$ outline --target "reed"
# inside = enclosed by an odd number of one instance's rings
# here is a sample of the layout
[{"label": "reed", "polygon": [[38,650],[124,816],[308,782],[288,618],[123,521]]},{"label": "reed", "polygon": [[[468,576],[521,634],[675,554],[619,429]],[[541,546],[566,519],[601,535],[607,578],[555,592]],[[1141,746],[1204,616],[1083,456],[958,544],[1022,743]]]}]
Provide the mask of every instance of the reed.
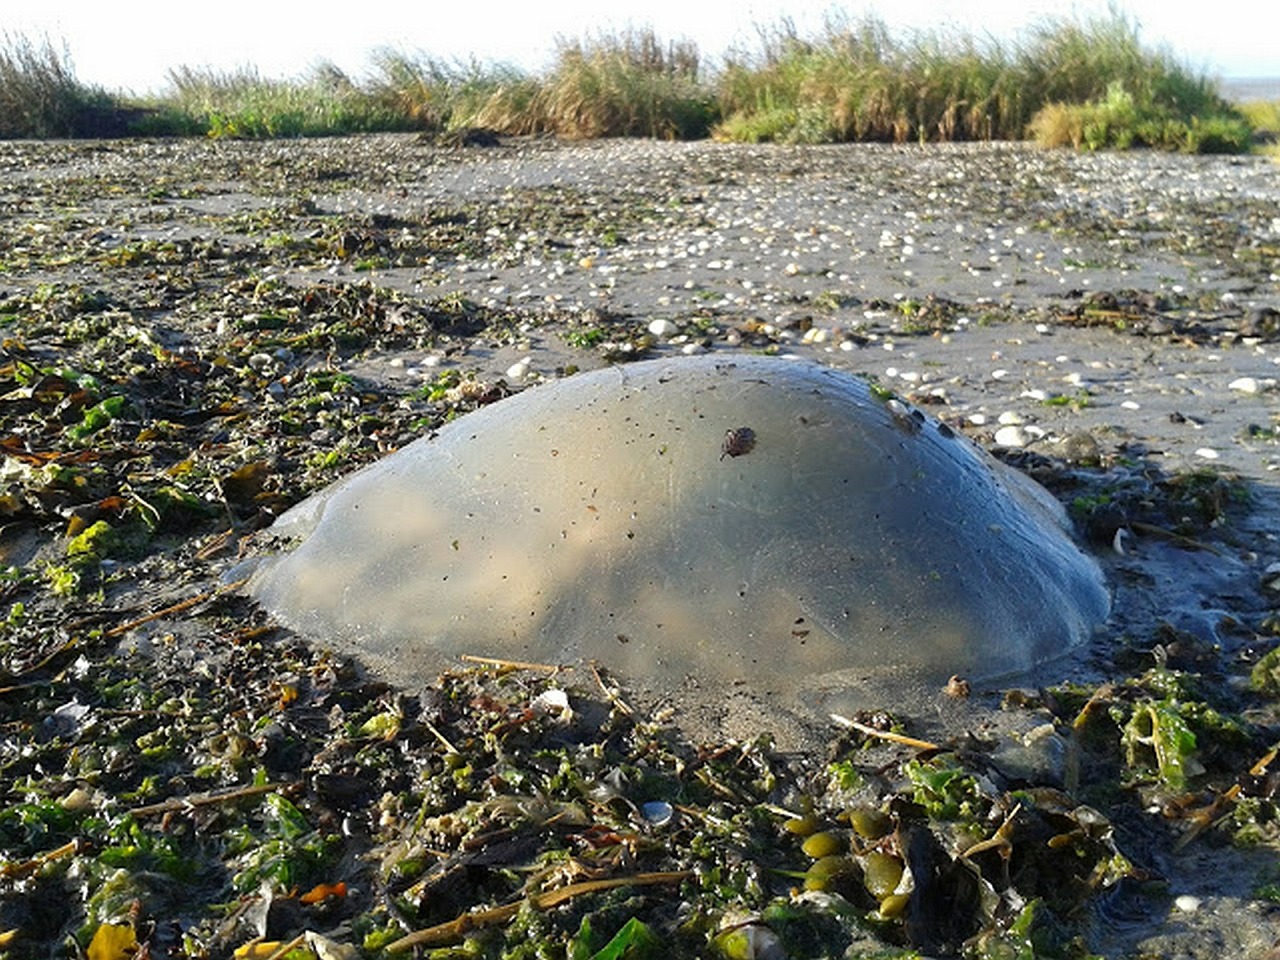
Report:
[{"label": "reed", "polygon": [[560,39],[553,67],[544,78],[519,77],[500,85],[473,116],[476,124],[512,134],[551,134],[570,139],[610,137],[645,137],[665,139],[688,139],[706,137],[715,118],[715,101],[700,73],[700,58],[696,45],[686,41],[665,43],[651,29],[640,29],[598,35],[584,39]]},{"label": "reed", "polygon": [[560,39],[551,67],[538,73],[472,61],[458,64],[384,48],[372,54],[369,75],[358,81],[323,61],[296,79],[267,79],[251,67],[226,71],[180,66],[169,73],[169,89],[157,98],[134,102],[79,84],[65,52],[9,37],[0,49],[0,136],[82,136],[116,132],[237,137],[308,136],[403,130],[445,132],[479,126],[510,135],[551,135],[571,139],[630,137],[800,143],[879,141],[898,143],[1033,138],[1044,145],[1094,149],[1144,146],[1198,152],[1246,150],[1253,140],[1251,120],[1224,100],[1210,79],[1185,67],[1170,52],[1143,47],[1135,24],[1116,13],[1089,21],[1048,20],[1011,44],[958,32],[917,32],[895,36],[879,18],[833,18],[814,36],[801,36],[790,20],[759,28],[755,47],[730,51],[709,68],[691,41],[665,41],[648,28]]},{"label": "reed", "polygon": [[715,135],[728,140],[803,142],[856,141],[921,142],[1035,138],[1048,145],[1068,144],[1086,148],[1144,146],[1201,151],[1245,148],[1249,125],[1223,100],[1210,80],[1185,68],[1167,52],[1144,49],[1134,24],[1116,14],[1083,23],[1059,20],[1042,23],[1019,43],[1008,45],[966,34],[923,32],[895,38],[878,18],[830,21],[816,39],[801,38],[788,21],[761,33],[760,49],[731,56],[719,78],[719,99],[724,118]]},{"label": "reed", "polygon": [[159,101],[172,115],[189,118],[210,136],[244,138],[336,135],[365,132],[414,129],[416,118],[357,85],[333,63],[320,62],[301,78],[290,80],[263,79],[252,66],[228,71],[180,66],[169,72],[169,90]]},{"label": "reed", "polygon": [[37,43],[25,37],[0,34],[0,138],[46,138],[107,135],[119,121],[117,104],[102,90],[84,85],[76,79],[69,53],[56,47],[47,39]]}]

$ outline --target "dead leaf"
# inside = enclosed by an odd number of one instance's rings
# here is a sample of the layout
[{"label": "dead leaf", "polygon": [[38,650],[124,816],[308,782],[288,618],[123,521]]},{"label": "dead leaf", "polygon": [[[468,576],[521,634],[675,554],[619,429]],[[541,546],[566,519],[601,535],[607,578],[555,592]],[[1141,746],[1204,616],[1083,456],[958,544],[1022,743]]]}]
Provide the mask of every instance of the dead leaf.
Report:
[{"label": "dead leaf", "polygon": [[137,954],[139,947],[133,927],[127,923],[103,923],[97,929],[87,950],[88,960],[128,960]]}]

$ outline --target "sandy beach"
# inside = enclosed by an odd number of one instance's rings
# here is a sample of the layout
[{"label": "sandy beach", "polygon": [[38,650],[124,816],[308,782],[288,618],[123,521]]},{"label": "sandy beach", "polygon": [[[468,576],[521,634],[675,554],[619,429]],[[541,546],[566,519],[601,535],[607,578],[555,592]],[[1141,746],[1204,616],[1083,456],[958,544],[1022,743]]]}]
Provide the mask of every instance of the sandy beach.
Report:
[{"label": "sandy beach", "polygon": [[[238,539],[263,529],[289,505],[450,417],[550,378],[644,357],[761,352],[808,359],[866,377],[1039,479],[1064,502],[1113,587],[1113,615],[1094,644],[1019,685],[1032,705],[1019,712],[1003,688],[887,705],[917,737],[1014,742],[1047,723],[1072,743],[1072,713],[1040,688],[1070,683],[1095,692],[1167,666],[1200,678],[1207,701],[1248,728],[1239,751],[1260,763],[1280,726],[1277,697],[1249,688],[1250,671],[1274,647],[1280,553],[1280,167],[1263,157],[1067,153],[1016,145],[756,147],[710,143],[504,141],[496,147],[441,147],[409,135],[286,142],[0,143],[0,316],[5,472],[0,494],[0,597],[12,614],[1,638],[0,754],[8,806],[79,790],[103,805],[111,779],[67,759],[115,732],[63,709],[57,735],[40,733],[66,704],[107,705],[92,679],[147,662],[157,692],[186,670],[227,683],[241,654],[222,649],[232,622],[268,629],[268,616],[242,599],[140,617],[211,590],[238,558]],[[1187,789],[1153,791],[1129,770],[1102,809],[1125,856],[1162,881],[1161,893],[1100,893],[1075,920],[1090,951],[1107,956],[1269,956],[1280,940],[1275,880],[1274,775],[1213,753]],[[769,803],[792,803],[839,747],[825,717],[777,717],[751,692],[709,697],[693,683],[647,705],[694,740],[772,734],[801,775]],[[53,956],[64,929],[25,899],[66,881],[52,870],[43,881],[0,873],[0,928],[37,930],[35,955]],[[1259,813],[1254,846],[1234,843],[1226,827],[1180,845],[1192,809],[1214,805],[1236,782]],[[317,647],[287,636],[266,639],[254,684],[299,687]],[[67,545],[99,521],[120,532],[148,511],[146,544],[84,547],[91,569]],[[305,924],[342,943],[352,917],[374,910],[379,881],[364,877],[362,898]],[[386,857],[377,792],[342,814]],[[315,784],[316,748],[276,758],[280,778]],[[192,773],[151,770],[155,802],[193,787]],[[947,954],[955,944],[935,931],[920,941],[907,929],[887,942]],[[1033,765],[1058,790],[1072,779],[1035,751]],[[33,855],[5,833],[6,865]],[[242,782],[248,768],[228,765],[218,784]],[[51,787],[25,755],[59,771]],[[334,805],[307,786],[312,811]],[[183,913],[191,930],[217,926]],[[144,770],[120,775],[136,791]]]}]

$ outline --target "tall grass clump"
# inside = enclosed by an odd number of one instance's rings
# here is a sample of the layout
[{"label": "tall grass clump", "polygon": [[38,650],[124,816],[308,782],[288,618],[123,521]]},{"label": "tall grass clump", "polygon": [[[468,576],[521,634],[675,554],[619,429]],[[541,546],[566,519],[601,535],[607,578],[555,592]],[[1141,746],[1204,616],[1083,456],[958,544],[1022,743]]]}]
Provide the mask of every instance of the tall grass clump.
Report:
[{"label": "tall grass clump", "polygon": [[1023,40],[1010,45],[957,33],[917,32],[895,37],[878,18],[830,21],[816,39],[801,38],[789,22],[761,33],[760,50],[730,54],[718,81],[718,95],[724,119],[715,135],[728,140],[803,142],[882,141],[886,142],[1022,139],[1030,133],[1044,143],[1095,147],[1151,146],[1199,151],[1245,149],[1249,125],[1224,101],[1211,81],[1186,69],[1166,53],[1145,50],[1131,22],[1116,14],[1084,23],[1057,20],[1044,23]]},{"label": "tall grass clump", "polygon": [[891,142],[990,139],[1018,136],[1026,117],[1023,94],[1009,58],[998,43],[961,35],[914,33],[905,40],[895,39],[881,20],[870,16],[857,21],[832,20],[817,39],[802,39],[789,21],[761,33],[760,51],[730,54],[720,78],[719,97],[725,120],[715,132],[722,139],[789,142],[880,141]]},{"label": "tall grass clump", "polygon": [[1199,153],[1244,151],[1249,145],[1253,134],[1248,120],[1221,96],[1212,80],[1187,68],[1165,51],[1149,51],[1141,45],[1135,24],[1115,14],[1109,18],[1082,23],[1059,22],[1039,28],[1021,51],[1019,70],[1041,106],[1029,124],[1029,135],[1044,145],[1091,149],[1149,147]]},{"label": "tall grass clump", "polygon": [[451,63],[423,54],[412,55],[390,48],[382,48],[372,56],[373,77],[364,87],[371,99],[390,114],[400,117],[414,128],[428,132],[438,132],[471,125],[485,102],[499,89],[524,82],[527,78],[523,72],[504,64],[484,65],[474,60],[464,63]]},{"label": "tall grass clump", "polygon": [[689,42],[665,43],[650,29],[624,31],[586,39],[560,40],[554,65],[544,78],[524,78],[499,86],[475,114],[475,123],[513,134],[551,134],[573,139],[608,137],[646,137],[666,139],[693,139],[707,136],[716,117],[716,102],[701,78],[697,45]]},{"label": "tall grass clump", "polygon": [[56,49],[47,39],[38,45],[26,38],[5,33],[0,38],[0,138],[50,138],[109,135],[124,122],[123,112],[107,92],[86,86],[77,80],[68,52]]},{"label": "tall grass clump", "polygon": [[333,63],[321,62],[302,78],[283,80],[262,78],[252,67],[223,71],[206,68],[179,67],[169,71],[169,91],[160,102],[173,113],[187,116],[210,136],[237,138],[315,136],[414,129],[415,119],[356,85]]},{"label": "tall grass clump", "polygon": [[1254,139],[1262,152],[1280,160],[1280,100],[1255,100],[1238,105],[1238,109],[1254,130]]}]

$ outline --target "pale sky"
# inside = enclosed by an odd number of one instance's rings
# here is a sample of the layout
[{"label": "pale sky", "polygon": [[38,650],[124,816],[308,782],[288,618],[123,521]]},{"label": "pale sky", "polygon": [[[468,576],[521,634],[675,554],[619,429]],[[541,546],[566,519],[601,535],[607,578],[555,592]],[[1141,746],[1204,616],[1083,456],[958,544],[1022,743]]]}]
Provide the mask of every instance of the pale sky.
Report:
[{"label": "pale sky", "polygon": [[[150,92],[163,90],[170,66],[228,68],[251,64],[265,77],[296,77],[322,58],[332,61],[354,78],[365,74],[371,51],[386,46],[450,60],[508,61],[535,71],[549,64],[556,36],[578,37],[626,26],[652,26],[664,40],[693,39],[707,58],[715,58],[735,44],[754,45],[757,25],[775,24],[785,12],[805,36],[816,32],[832,9],[856,18],[874,13],[894,30],[929,29],[956,30],[976,36],[1017,37],[1028,26],[1065,13],[1080,20],[1108,14],[1108,0],[1046,0],[871,0],[833,4],[828,0],[543,0],[312,0],[306,3],[265,0],[219,0],[215,2],[160,0],[0,0],[0,32],[67,45],[79,80],[115,91]],[[1117,7],[1138,24],[1145,47],[1168,49],[1189,66],[1220,78],[1280,76],[1280,4],[1270,0],[1218,0],[1210,4],[1173,0],[1128,0]]]}]

